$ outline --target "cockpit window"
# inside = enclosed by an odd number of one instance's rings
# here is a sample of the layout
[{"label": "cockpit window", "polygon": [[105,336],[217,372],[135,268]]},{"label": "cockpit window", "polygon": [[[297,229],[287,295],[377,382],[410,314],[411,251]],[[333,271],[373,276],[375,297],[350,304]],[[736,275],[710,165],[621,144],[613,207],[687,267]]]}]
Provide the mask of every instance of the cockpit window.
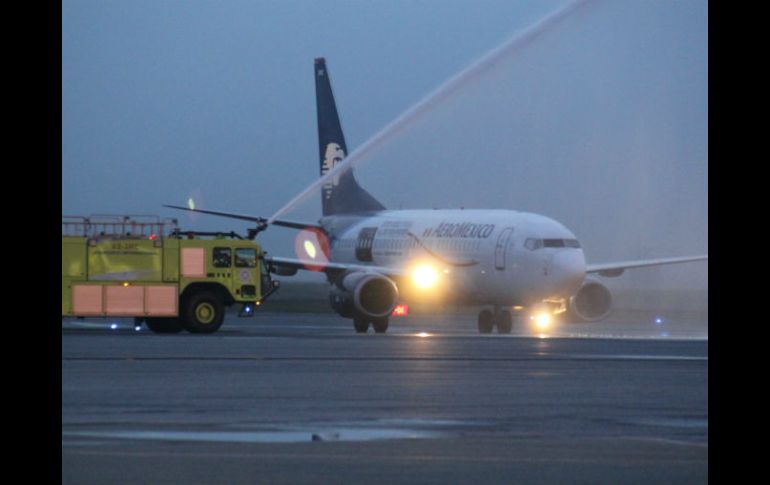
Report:
[{"label": "cockpit window", "polygon": [[528,238],[525,242],[525,247],[530,250],[535,250],[540,248],[543,247],[543,240],[541,239]]},{"label": "cockpit window", "polygon": [[558,239],[554,238],[544,239],[528,238],[525,242],[524,246],[530,250],[536,250],[544,247],[547,248],[561,248],[565,247],[574,248],[581,248],[580,243],[575,239]]},{"label": "cockpit window", "polygon": [[563,239],[544,239],[543,242],[543,246],[547,248],[551,247],[554,248],[563,247],[565,246],[564,241]]}]

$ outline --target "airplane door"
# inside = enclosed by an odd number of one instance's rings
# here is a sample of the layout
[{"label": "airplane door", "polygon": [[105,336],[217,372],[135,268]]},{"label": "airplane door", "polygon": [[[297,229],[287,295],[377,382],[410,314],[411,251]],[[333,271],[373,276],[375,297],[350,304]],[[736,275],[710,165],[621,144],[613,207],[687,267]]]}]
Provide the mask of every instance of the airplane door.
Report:
[{"label": "airplane door", "polygon": [[359,233],[355,252],[357,261],[370,262],[373,260],[372,253],[372,249],[375,235],[377,231],[378,227],[364,227]]},{"label": "airplane door", "polygon": [[506,256],[507,250],[509,243],[510,238],[513,232],[513,227],[508,227],[503,230],[499,236],[496,244],[495,255],[495,268],[498,270],[504,270],[506,263]]}]

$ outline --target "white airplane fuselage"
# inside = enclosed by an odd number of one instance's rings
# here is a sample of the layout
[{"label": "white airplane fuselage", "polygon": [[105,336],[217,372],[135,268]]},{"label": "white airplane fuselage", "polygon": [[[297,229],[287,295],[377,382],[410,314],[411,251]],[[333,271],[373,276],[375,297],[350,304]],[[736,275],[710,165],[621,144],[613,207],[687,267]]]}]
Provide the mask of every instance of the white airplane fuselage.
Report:
[{"label": "white airplane fuselage", "polygon": [[557,221],[537,214],[505,210],[459,210],[406,210],[382,211],[369,216],[343,215],[325,217],[320,221],[330,238],[331,258],[334,262],[402,269],[407,272],[419,264],[429,264],[445,282],[444,288],[457,295],[461,295],[466,303],[528,306],[546,300],[564,300],[575,294],[585,279],[586,267],[584,255],[573,233]]}]

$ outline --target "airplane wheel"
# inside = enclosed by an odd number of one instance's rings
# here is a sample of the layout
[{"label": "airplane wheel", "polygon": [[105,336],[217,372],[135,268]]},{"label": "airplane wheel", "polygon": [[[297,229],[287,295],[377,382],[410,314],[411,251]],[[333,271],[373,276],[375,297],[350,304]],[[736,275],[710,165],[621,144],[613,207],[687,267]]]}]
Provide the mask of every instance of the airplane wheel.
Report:
[{"label": "airplane wheel", "polygon": [[484,334],[488,334],[492,331],[494,324],[494,318],[493,314],[490,310],[486,309],[480,312],[478,318],[478,329],[480,333]]},{"label": "airplane wheel", "polygon": [[372,325],[374,329],[375,333],[385,333],[387,330],[389,321],[387,317],[383,318],[378,318],[373,320]]},{"label": "airplane wheel", "polygon": [[368,330],[370,322],[366,319],[361,317],[354,317],[353,322],[356,333],[366,333]]},{"label": "airplane wheel", "polygon": [[497,327],[498,333],[503,334],[510,334],[512,330],[512,316],[510,312],[506,310],[504,310],[497,314]]}]

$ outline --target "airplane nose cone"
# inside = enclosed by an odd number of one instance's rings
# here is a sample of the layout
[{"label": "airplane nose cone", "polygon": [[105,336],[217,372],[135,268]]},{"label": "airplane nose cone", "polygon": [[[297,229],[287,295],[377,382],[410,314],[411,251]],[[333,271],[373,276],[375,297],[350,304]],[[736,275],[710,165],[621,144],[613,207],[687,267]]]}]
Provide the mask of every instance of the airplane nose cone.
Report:
[{"label": "airplane nose cone", "polygon": [[581,286],[585,277],[585,272],[586,268],[584,255],[582,250],[569,249],[569,250],[560,251],[554,255],[551,265],[551,272],[552,280],[554,285],[562,296],[569,296],[574,294]]}]

